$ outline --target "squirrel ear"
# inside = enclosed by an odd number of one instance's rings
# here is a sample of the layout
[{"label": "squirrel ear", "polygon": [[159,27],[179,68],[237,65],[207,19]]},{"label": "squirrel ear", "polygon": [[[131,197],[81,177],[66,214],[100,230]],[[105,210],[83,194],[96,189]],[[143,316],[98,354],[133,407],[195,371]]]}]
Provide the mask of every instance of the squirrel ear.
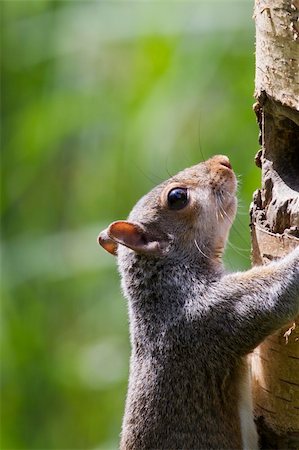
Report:
[{"label": "squirrel ear", "polygon": [[142,226],[134,222],[122,221],[113,222],[108,228],[107,231],[108,236],[114,241],[127,247],[139,253],[149,254],[156,255],[160,255],[164,254],[168,244],[167,242],[157,239],[148,233]]},{"label": "squirrel ear", "polygon": [[106,229],[100,233],[97,239],[99,244],[108,252],[115,256],[117,255],[117,250],[118,244],[109,237]]}]

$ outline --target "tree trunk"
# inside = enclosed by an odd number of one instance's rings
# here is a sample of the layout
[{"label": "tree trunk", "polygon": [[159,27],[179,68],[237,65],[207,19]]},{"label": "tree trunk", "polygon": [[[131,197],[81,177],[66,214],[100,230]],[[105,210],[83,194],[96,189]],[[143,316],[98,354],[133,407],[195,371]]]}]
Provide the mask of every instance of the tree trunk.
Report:
[{"label": "tree trunk", "polygon": [[[299,244],[299,84],[298,74],[299,54],[298,0],[275,0],[267,1],[256,0],[255,5],[256,37],[256,66],[255,95],[257,102],[254,107],[257,117],[260,130],[260,143],[262,147],[256,158],[256,163],[262,170],[262,188],[255,192],[251,210],[252,256],[253,264],[263,264],[271,260],[282,256]],[[299,316],[295,321],[264,341],[255,351],[252,356],[252,376],[254,405],[260,439],[261,449],[299,449]]]}]

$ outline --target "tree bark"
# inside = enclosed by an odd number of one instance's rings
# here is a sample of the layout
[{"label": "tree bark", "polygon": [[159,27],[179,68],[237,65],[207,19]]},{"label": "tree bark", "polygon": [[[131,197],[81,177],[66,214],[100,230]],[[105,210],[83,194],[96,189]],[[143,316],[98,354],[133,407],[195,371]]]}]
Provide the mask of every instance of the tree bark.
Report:
[{"label": "tree bark", "polygon": [[[299,33],[298,20],[299,0],[274,0],[268,1],[256,0],[254,17],[256,22],[256,64],[255,95],[257,102],[254,107],[260,130],[260,143],[262,147],[256,157],[256,163],[262,170],[262,188],[255,192],[251,210],[252,257],[253,264],[263,264],[273,259],[281,257],[299,244],[299,73],[298,69],[299,59]],[[295,321],[264,341],[255,351],[252,356],[252,376],[254,407],[262,449],[299,449],[299,316]]]}]

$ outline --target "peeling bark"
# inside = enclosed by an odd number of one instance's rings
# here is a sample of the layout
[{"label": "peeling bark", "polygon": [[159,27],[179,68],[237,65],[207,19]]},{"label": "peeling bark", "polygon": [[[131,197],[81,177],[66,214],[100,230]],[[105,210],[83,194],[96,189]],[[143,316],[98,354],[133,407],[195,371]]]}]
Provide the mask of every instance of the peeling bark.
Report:
[{"label": "peeling bark", "polygon": [[[298,0],[272,0],[268,2],[256,0],[255,5],[256,37],[256,66],[255,95],[257,102],[254,107],[259,125],[261,149],[256,156],[256,164],[262,169],[262,188],[255,192],[251,210],[252,254],[253,264],[264,264],[287,253],[299,243],[299,53]],[[263,342],[252,355],[253,393],[255,412],[262,449],[299,449],[299,317],[295,323],[291,323],[283,329]]]}]

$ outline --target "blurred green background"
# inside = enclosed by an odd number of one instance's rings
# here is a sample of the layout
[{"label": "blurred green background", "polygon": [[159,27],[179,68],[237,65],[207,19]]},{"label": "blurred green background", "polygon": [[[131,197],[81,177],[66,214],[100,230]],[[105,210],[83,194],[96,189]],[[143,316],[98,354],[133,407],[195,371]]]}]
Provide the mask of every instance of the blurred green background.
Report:
[{"label": "blurred green background", "polygon": [[124,405],[128,372],[129,344],[126,304],[121,295],[114,258],[99,248],[96,242],[97,234],[113,220],[125,218],[136,200],[163,179],[185,167],[217,153],[228,154],[240,179],[239,195],[240,201],[239,214],[233,227],[225,259],[228,270],[242,269],[249,266],[249,248],[248,207],[253,191],[259,184],[260,174],[253,161],[257,148],[257,128],[252,110],[254,82],[254,27],[251,1],[134,1],[22,1],[1,1],[2,161],[2,276],[1,449],[116,449]]}]

